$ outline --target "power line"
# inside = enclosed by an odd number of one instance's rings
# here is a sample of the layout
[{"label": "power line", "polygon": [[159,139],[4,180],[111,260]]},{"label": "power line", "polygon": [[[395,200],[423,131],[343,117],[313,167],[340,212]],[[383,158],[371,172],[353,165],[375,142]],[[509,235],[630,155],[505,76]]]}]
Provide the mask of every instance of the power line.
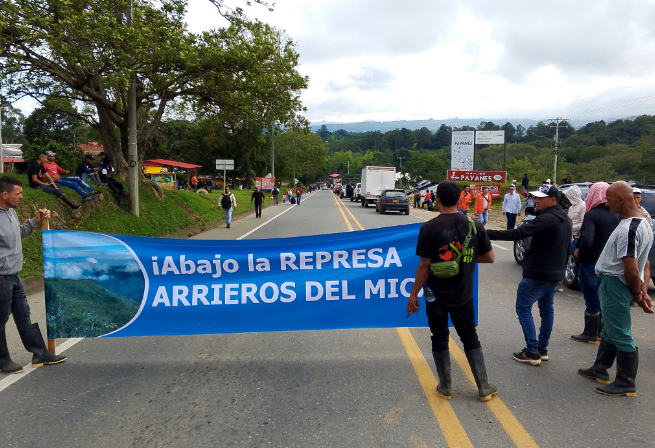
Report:
[{"label": "power line", "polygon": [[639,97],[610,105],[588,110],[582,111],[576,114],[572,115],[572,118],[578,117],[584,115],[593,113],[602,112],[608,110],[616,109],[628,105],[635,104],[641,102],[647,101],[651,99],[655,99],[655,93]]}]

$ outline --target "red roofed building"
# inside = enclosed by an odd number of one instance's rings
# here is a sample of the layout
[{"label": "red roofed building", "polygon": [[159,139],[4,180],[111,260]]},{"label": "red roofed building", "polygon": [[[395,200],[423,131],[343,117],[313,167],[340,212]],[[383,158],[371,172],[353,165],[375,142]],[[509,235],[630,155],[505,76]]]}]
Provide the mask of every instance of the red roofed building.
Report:
[{"label": "red roofed building", "polygon": [[103,145],[97,142],[94,142],[89,140],[87,144],[79,144],[78,147],[79,150],[86,154],[98,155],[99,153],[104,151],[103,146]]}]

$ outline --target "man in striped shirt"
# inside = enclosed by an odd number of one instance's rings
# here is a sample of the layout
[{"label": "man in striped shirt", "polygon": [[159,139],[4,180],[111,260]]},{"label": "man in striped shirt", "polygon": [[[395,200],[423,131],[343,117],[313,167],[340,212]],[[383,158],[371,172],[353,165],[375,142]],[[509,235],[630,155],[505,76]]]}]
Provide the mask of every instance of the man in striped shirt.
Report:
[{"label": "man in striped shirt", "polygon": [[[647,314],[654,314],[651,300],[648,294],[648,285],[650,278],[650,266],[648,260],[648,254],[653,243],[653,235],[649,224],[637,208],[633,196],[632,188],[626,182],[616,182],[606,190],[607,205],[611,212],[620,214],[622,219],[609,238],[596,264],[595,272],[600,278],[599,296],[602,312],[603,327],[601,340],[595,363],[588,369],[579,369],[579,374],[605,384],[596,388],[597,393],[613,396],[636,396],[636,376],[638,364],[638,352],[631,329],[631,305],[636,302]],[[612,366],[615,358],[617,363],[617,374],[614,382],[610,383],[610,378],[607,370]]]},{"label": "man in striped shirt", "polygon": [[521,203],[520,196],[515,191],[515,186],[513,183],[509,188],[509,192],[504,197],[502,208],[503,215],[507,217],[507,230],[515,229],[516,219],[520,213]]}]

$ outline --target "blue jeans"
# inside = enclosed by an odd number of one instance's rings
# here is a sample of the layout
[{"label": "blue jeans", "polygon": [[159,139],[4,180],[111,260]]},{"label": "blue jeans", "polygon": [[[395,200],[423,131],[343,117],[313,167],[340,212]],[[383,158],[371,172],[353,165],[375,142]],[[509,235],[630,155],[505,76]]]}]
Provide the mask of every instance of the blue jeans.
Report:
[{"label": "blue jeans", "polygon": [[478,214],[478,220],[484,227],[488,221],[488,210],[484,210],[482,213]]},{"label": "blue jeans", "polygon": [[522,187],[524,191],[524,195],[527,196],[527,188],[528,187],[524,186]]},{"label": "blue jeans", "polygon": [[299,205],[301,200],[301,195],[297,194],[296,196],[297,202],[296,200],[297,205]]},{"label": "blue jeans", "polygon": [[516,213],[508,213],[507,211],[506,215],[507,219],[507,230],[510,230],[515,228],[516,221],[517,215]]},{"label": "blue jeans", "polygon": [[[527,278],[523,278],[520,282],[517,290],[516,311],[518,318],[523,330],[524,336],[528,350],[532,352],[547,348],[552,331],[554,320],[554,298],[556,287],[558,282],[541,281]],[[536,301],[538,304],[541,320],[541,324],[538,341],[532,312],[532,307]]]},{"label": "blue jeans", "polygon": [[88,196],[86,192],[82,190],[82,188],[90,192],[92,191],[91,187],[78,177],[62,177],[56,182],[61,185],[72,189],[76,191],[80,196],[84,197]]},{"label": "blue jeans", "polygon": [[463,215],[467,215],[468,211],[469,210],[463,210],[458,208],[458,213],[459,213]]},{"label": "blue jeans", "polygon": [[232,207],[228,208],[223,208],[223,212],[226,220],[226,224],[231,224],[232,219],[232,215],[233,209]]},{"label": "blue jeans", "polygon": [[589,314],[597,314],[600,310],[600,304],[598,292],[600,281],[599,277],[595,274],[595,263],[579,263],[579,273],[580,285],[583,295],[586,307],[585,311]]}]

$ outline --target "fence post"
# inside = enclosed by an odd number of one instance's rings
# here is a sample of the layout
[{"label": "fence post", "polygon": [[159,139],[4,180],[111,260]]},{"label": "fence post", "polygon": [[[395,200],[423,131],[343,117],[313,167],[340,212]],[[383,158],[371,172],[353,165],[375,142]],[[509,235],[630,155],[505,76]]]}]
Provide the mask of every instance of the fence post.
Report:
[{"label": "fence post", "polygon": [[[54,355],[56,354],[56,339],[48,339],[47,346],[49,352]],[[49,227],[49,219],[46,219],[42,214],[41,218],[42,226],[42,230],[50,230]],[[47,325],[46,327],[46,332],[47,330]]]}]

